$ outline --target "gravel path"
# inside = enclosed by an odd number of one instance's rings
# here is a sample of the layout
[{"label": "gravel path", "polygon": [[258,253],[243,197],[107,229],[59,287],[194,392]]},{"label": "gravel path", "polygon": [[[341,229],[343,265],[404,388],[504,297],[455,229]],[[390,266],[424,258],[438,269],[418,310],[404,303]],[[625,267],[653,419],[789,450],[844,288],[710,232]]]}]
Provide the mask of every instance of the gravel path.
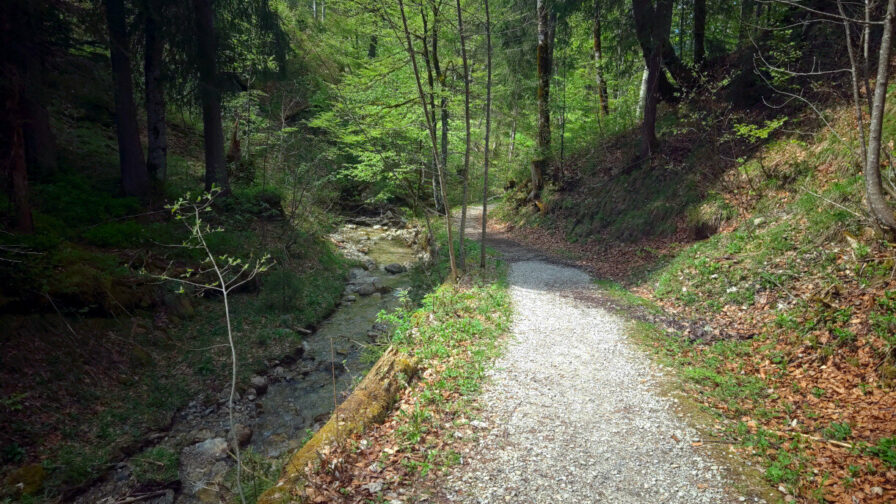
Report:
[{"label": "gravel path", "polygon": [[493,503],[715,503],[755,501],[735,495],[717,463],[691,446],[690,441],[699,436],[673,412],[674,402],[657,392],[662,373],[650,364],[649,358],[626,342],[623,319],[573,298],[576,292],[595,288],[583,271],[532,259],[533,254],[515,249],[511,243],[497,242],[499,249],[512,260],[509,282],[515,312],[511,342],[496,366],[480,400],[483,413],[482,438],[453,473],[443,483],[443,497],[450,502]]}]

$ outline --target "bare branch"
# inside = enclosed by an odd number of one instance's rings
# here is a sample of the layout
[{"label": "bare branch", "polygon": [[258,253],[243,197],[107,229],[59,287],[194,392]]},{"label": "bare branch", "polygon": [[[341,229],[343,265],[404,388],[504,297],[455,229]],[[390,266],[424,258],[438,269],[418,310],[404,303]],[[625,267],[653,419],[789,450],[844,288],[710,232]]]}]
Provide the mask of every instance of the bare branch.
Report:
[{"label": "bare branch", "polygon": [[839,21],[846,21],[866,25],[883,25],[883,21],[873,21],[862,19],[857,19],[845,16],[818,10],[807,6],[795,1],[787,0],[757,0],[759,3],[770,4],[774,3],[787,5],[798,8],[802,10],[833,19]]}]

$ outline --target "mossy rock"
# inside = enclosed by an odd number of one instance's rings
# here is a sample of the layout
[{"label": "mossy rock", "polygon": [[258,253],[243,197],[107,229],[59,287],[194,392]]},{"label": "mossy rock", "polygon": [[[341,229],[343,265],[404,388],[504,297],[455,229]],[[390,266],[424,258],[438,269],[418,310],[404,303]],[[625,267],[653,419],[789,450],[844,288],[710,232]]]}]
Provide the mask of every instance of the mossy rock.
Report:
[{"label": "mossy rock", "polygon": [[321,450],[327,446],[341,443],[350,436],[363,431],[366,427],[384,420],[391,410],[399,391],[417,373],[418,362],[400,354],[390,346],[349,397],[338,407],[329,420],[287,463],[277,484],[262,495],[258,500],[258,504],[283,504],[302,500],[303,482],[306,477],[306,469],[317,464]]},{"label": "mossy rock", "polygon": [[186,319],[190,318],[196,313],[189,296],[172,293],[168,293],[163,297],[163,302],[171,315],[182,319]]},{"label": "mossy rock", "polygon": [[46,478],[46,472],[43,466],[39,464],[31,464],[19,468],[8,475],[5,481],[5,491],[12,493],[14,495],[33,495],[40,491]]}]

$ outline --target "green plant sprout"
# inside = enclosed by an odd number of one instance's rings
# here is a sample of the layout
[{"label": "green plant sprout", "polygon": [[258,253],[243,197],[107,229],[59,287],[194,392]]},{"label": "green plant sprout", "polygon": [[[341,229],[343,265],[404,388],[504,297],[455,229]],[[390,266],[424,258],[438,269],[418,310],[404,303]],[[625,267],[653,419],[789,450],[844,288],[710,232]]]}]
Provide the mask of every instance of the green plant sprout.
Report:
[{"label": "green plant sprout", "polygon": [[242,464],[240,455],[239,444],[236,440],[233,415],[233,402],[235,396],[238,364],[232,330],[228,296],[233,291],[253,279],[260,273],[267,271],[274,264],[268,253],[259,258],[243,259],[228,255],[214,255],[205,238],[210,234],[223,231],[222,227],[213,227],[202,219],[203,214],[210,212],[213,201],[221,192],[221,188],[213,187],[210,191],[194,197],[189,193],[172,204],[167,206],[176,220],[183,222],[189,231],[189,237],[180,245],[186,248],[199,250],[205,255],[198,268],[186,268],[183,273],[176,275],[170,273],[170,268],[163,273],[151,275],[157,278],[178,283],[180,293],[185,293],[188,287],[200,292],[209,291],[219,292],[223,298],[228,341],[232,363],[230,392],[228,402],[229,426],[237,467],[237,486],[242,504],[246,503],[241,481]]}]

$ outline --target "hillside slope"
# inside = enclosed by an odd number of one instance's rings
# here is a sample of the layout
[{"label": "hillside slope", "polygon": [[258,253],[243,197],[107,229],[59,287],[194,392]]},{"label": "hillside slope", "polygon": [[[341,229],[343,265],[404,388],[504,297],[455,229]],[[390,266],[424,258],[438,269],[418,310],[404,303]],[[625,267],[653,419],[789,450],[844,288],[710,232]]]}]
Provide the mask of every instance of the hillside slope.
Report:
[{"label": "hillside slope", "polygon": [[[637,332],[664,362],[679,369],[689,392],[718,416],[731,443],[763,460],[767,479],[787,495],[817,502],[892,502],[896,497],[896,253],[892,245],[877,237],[863,213],[863,180],[850,158],[850,149],[808,115],[784,121],[763,111],[727,116],[725,124],[694,110],[664,116],[663,153],[646,166],[629,165],[635,132],[602,143],[570,162],[577,170],[544,200],[544,210],[527,206],[520,193],[509,193],[502,217],[522,241],[552,249],[663,308],[666,314],[658,320],[683,319],[692,321],[664,328],[644,323]],[[850,138],[850,111],[833,107],[825,111],[842,138]],[[888,116],[884,138],[891,138],[895,117]],[[619,286],[612,291],[632,302]],[[884,176],[894,176],[890,166]]]}]

